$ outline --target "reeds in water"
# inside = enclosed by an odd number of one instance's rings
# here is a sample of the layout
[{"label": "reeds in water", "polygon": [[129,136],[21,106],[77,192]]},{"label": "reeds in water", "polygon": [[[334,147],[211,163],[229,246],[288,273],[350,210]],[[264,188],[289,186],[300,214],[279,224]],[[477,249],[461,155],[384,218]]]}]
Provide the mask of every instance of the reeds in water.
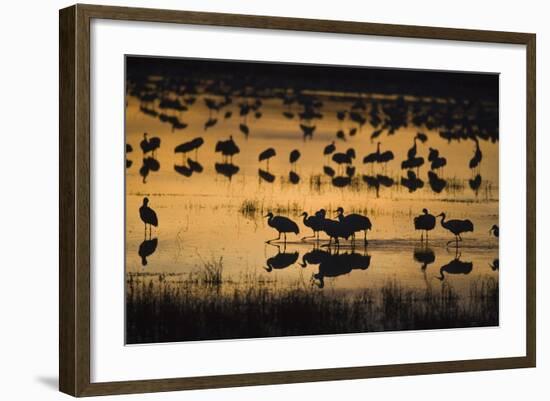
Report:
[{"label": "reeds in water", "polygon": [[481,279],[471,284],[469,295],[460,295],[449,285],[445,283],[439,288],[422,290],[405,288],[396,280],[387,282],[380,290],[367,289],[347,296],[340,293],[309,287],[300,282],[285,286],[274,283],[254,281],[239,283],[222,280],[223,261],[221,259],[204,269],[198,279],[174,282],[168,279],[157,280],[147,276],[130,276],[127,281],[127,343],[144,343],[285,336],[353,333],[364,332],[456,328],[488,326],[498,325],[498,281],[491,278]]}]

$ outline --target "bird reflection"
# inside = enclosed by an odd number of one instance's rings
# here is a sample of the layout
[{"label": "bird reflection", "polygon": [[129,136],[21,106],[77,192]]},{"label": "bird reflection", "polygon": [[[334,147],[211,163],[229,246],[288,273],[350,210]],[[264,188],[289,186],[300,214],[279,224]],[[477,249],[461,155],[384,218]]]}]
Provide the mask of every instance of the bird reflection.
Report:
[{"label": "bird reflection", "polygon": [[143,163],[139,171],[139,172],[142,177],[143,184],[144,183],[146,183],[147,178],[149,174],[151,171],[155,172],[159,170],[160,168],[160,163],[155,158],[151,157],[147,157],[143,159]]},{"label": "bird reflection", "polygon": [[197,161],[188,158],[187,161],[189,168],[195,173],[202,173],[203,171],[203,166]]},{"label": "bird reflection", "polygon": [[235,165],[232,163],[215,163],[215,170],[217,173],[227,177],[230,181],[232,177],[233,176],[239,172],[239,167]]},{"label": "bird reflection", "polygon": [[366,183],[368,187],[374,189],[376,192],[376,197],[379,198],[379,191],[381,186],[387,187],[391,187],[394,183],[393,179],[387,176],[378,174],[379,175],[373,176],[367,175],[363,175],[362,179]]},{"label": "bird reflection", "polygon": [[142,266],[146,266],[148,264],[147,257],[151,256],[156,250],[158,243],[158,239],[156,238],[152,238],[154,239],[147,239],[142,242],[139,247],[138,254],[141,258],[141,260]]},{"label": "bird reflection", "polygon": [[[126,154],[131,153],[133,150],[132,146],[130,144],[126,144]],[[126,159],[126,168],[129,168],[132,164],[133,163],[132,160]]]},{"label": "bird reflection", "polygon": [[477,174],[474,178],[470,179],[469,180],[469,185],[470,187],[475,193],[477,195],[482,182],[482,179],[480,174]]},{"label": "bird reflection", "polygon": [[472,271],[473,267],[473,262],[462,262],[460,259],[460,254],[456,253],[455,258],[448,263],[440,267],[440,276],[435,277],[442,281],[446,278],[444,274],[451,275],[455,275],[462,274],[467,275]]},{"label": "bird reflection", "polygon": [[273,183],[275,180],[275,176],[267,171],[260,169],[258,169],[258,173],[260,178],[260,181],[263,180],[269,183]]},{"label": "bird reflection", "polygon": [[335,171],[332,167],[328,166],[324,166],[323,169],[324,174],[328,175],[330,177],[334,177],[335,175]]},{"label": "bird reflection", "polygon": [[[355,252],[348,252],[340,254],[339,253],[331,254],[328,251],[323,254],[315,250],[311,252],[316,252],[315,256],[320,260],[317,273],[313,274],[313,279],[316,285],[320,288],[324,288],[325,284],[324,279],[327,277],[336,277],[348,274],[353,270],[365,270],[369,268],[371,260],[371,256],[367,254],[363,255]],[[310,257],[308,256],[306,260]]]},{"label": "bird reflection", "polygon": [[332,178],[332,184],[334,187],[341,188],[348,186],[351,184],[351,177],[347,176],[338,176]]},{"label": "bird reflection", "polygon": [[420,179],[417,176],[413,171],[409,170],[408,172],[407,170],[407,177],[402,177],[401,180],[401,185],[405,186],[411,193],[424,186],[424,182]]},{"label": "bird reflection", "polygon": [[278,248],[278,253],[275,255],[267,259],[266,264],[268,266],[263,268],[268,272],[270,272],[274,269],[283,269],[288,267],[297,262],[300,253],[296,251],[291,253],[287,253],[285,247],[281,253],[281,247],[275,244],[269,244]]},{"label": "bird reflection", "polygon": [[429,171],[428,172],[429,184],[431,188],[435,193],[439,193],[446,187],[447,183],[447,181],[439,177],[435,172]]},{"label": "bird reflection", "polygon": [[424,270],[431,264],[435,262],[435,254],[434,252],[431,248],[425,247],[421,248],[416,248],[414,251],[413,256],[414,260],[421,264],[421,269]]},{"label": "bird reflection", "polygon": [[289,174],[289,181],[293,184],[298,184],[300,180],[300,176],[296,173],[294,171],[290,171]]},{"label": "bird reflection", "polygon": [[185,165],[174,165],[174,170],[178,173],[186,177],[189,177],[193,174],[193,170],[189,167]]}]

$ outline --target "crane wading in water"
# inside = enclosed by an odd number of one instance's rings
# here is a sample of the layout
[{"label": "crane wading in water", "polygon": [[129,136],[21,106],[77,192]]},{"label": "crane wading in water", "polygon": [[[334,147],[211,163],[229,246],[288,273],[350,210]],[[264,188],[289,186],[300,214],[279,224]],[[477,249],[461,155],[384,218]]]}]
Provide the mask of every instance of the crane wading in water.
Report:
[{"label": "crane wading in water", "polygon": [[284,237],[284,242],[286,245],[286,234],[289,233],[299,234],[299,229],[296,223],[288,218],[283,216],[275,216],[270,212],[263,217],[268,219],[268,225],[278,231],[278,237],[270,240],[266,241],[266,243],[270,243],[276,240],[280,240],[282,233]]},{"label": "crane wading in water", "polygon": [[422,230],[421,239],[422,243],[423,239],[424,230],[426,234],[426,243],[428,240],[428,231],[433,230],[435,226],[436,222],[436,218],[431,213],[430,215],[428,211],[425,207],[423,210],[423,214],[418,216],[414,218],[414,224],[415,230]]},{"label": "crane wading in water", "polygon": [[367,235],[367,231],[371,229],[372,225],[370,220],[368,217],[358,214],[352,214],[344,215],[344,210],[342,207],[338,207],[336,213],[337,211],[337,216],[340,223],[345,226],[347,230],[351,233],[352,243],[355,241],[355,233],[362,231],[364,232],[364,244],[367,245],[368,244]]},{"label": "crane wading in water", "polygon": [[140,218],[144,222],[145,226],[145,237],[147,234],[147,225],[149,225],[149,238],[151,238],[151,226],[158,227],[158,219],[156,213],[153,209],[148,206],[149,200],[147,197],[144,197],[142,206],[139,209]]},{"label": "crane wading in water", "polygon": [[457,219],[445,221],[446,216],[445,213],[441,213],[436,217],[442,217],[441,222],[441,226],[455,235],[455,240],[448,241],[447,244],[448,245],[454,241],[458,249],[458,241],[462,241],[461,234],[467,232],[473,232],[474,228],[473,224],[469,219],[463,220],[459,220]]}]

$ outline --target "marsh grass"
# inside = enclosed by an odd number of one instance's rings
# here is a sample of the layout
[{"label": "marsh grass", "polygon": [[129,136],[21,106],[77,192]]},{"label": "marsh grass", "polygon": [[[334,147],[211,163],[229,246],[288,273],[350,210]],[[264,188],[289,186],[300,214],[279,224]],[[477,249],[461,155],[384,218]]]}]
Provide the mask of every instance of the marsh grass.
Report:
[{"label": "marsh grass", "polygon": [[[243,281],[222,280],[221,275],[206,279],[172,280],[168,276],[161,279],[152,275],[147,276],[130,274],[127,278],[127,293],[126,304],[127,344],[142,343],[245,338],[389,331],[474,327],[498,325],[498,281],[491,278],[483,278],[472,283],[467,296],[461,296],[447,282],[436,289],[417,290],[404,288],[397,280],[388,281],[378,290],[368,289],[346,296],[335,291],[321,290],[299,281],[286,285],[273,281],[261,281],[253,274]],[[212,267],[216,272],[223,263],[220,259]]]}]

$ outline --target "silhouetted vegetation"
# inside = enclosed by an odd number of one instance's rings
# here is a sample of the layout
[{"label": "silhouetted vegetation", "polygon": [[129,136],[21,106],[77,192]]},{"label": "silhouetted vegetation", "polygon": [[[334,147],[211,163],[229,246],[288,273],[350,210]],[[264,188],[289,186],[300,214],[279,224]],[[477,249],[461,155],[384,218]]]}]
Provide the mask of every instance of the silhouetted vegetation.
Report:
[{"label": "silhouetted vegetation", "polygon": [[[491,278],[478,279],[470,284],[469,296],[461,296],[446,281],[440,286],[423,290],[405,288],[397,281],[389,281],[378,291],[368,289],[349,296],[307,285],[301,282],[282,288],[275,283],[258,280],[221,281],[212,278],[208,269],[185,280],[174,280],[171,276],[132,274],[127,275],[127,295],[126,302],[127,324],[127,343],[142,343],[304,335],[386,331],[494,326],[499,324],[498,305],[499,293],[498,280]],[[210,267],[217,271],[223,270],[221,258]],[[212,287],[211,280],[217,284]]]}]

